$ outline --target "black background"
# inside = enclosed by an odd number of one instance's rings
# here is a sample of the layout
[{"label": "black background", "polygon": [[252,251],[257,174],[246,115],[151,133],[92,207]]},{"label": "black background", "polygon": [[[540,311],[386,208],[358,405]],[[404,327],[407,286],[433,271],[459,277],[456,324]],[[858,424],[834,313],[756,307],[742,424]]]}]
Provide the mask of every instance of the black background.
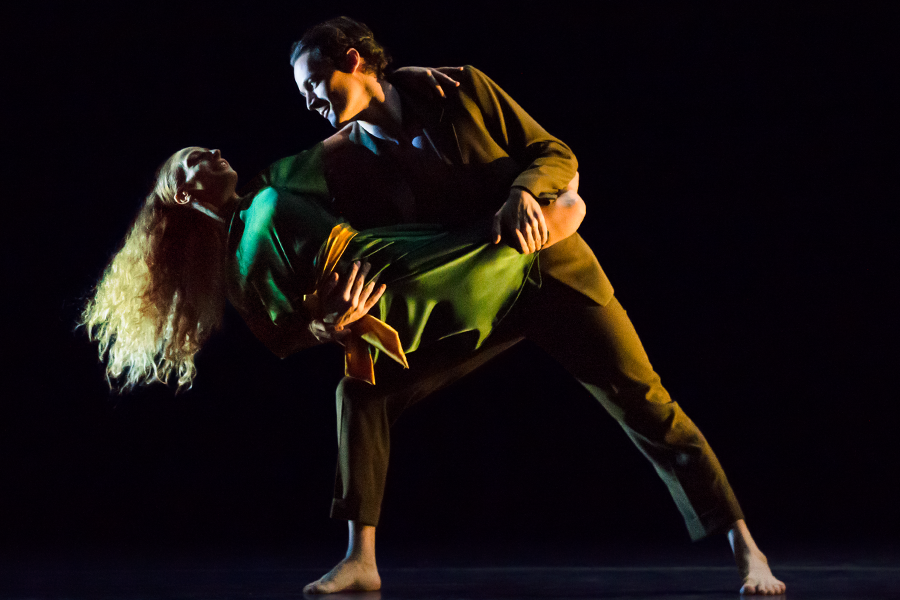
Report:
[{"label": "black background", "polygon": [[[122,396],[109,393],[94,348],[74,326],[80,306],[121,239],[161,161],[186,144],[219,148],[246,180],[271,161],[307,148],[332,132],[327,123],[304,110],[287,61],[288,48],[307,26],[342,13],[367,22],[401,65],[475,65],[492,77],[579,157],[583,196],[590,208],[581,232],[594,249],[637,328],[664,383],[713,443],[761,543],[794,540],[897,543],[897,374],[896,143],[888,128],[897,104],[897,11],[891,3],[767,2],[713,4],[561,1],[525,8],[516,4],[254,2],[117,5],[33,2],[6,18],[6,182],[4,277],[5,327],[0,435],[0,543],[5,548],[100,547],[311,547],[343,541],[342,525],[327,519],[335,456],[333,388],[341,374],[340,351],[322,347],[281,361],[267,354],[234,313],[198,359],[200,374],[192,391],[178,396],[161,386]],[[446,548],[478,542],[564,549],[603,541],[654,544],[688,539],[676,510],[655,473],[598,405],[539,351],[524,343],[488,367],[410,411],[396,426],[388,491],[379,536],[386,546]]]}]

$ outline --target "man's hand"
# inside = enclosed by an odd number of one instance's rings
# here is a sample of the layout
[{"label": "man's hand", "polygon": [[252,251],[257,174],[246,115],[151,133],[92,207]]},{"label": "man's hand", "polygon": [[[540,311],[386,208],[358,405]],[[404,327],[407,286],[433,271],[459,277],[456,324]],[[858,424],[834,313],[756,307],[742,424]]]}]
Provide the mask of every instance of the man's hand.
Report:
[{"label": "man's hand", "polygon": [[507,200],[494,217],[492,233],[493,243],[498,244],[504,237],[510,246],[523,254],[529,254],[540,250],[549,238],[547,226],[540,205],[534,197],[524,189],[512,188]]},{"label": "man's hand", "polygon": [[391,78],[400,80],[408,85],[415,86],[419,89],[432,93],[437,97],[446,98],[442,85],[450,88],[460,86],[459,82],[452,78],[453,74],[463,71],[463,67],[451,67],[429,68],[409,66],[397,69],[392,73]]},{"label": "man's hand", "polygon": [[376,289],[376,278],[366,283],[365,278],[372,266],[368,263],[361,264],[356,260],[347,276],[341,277],[335,272],[319,292],[323,317],[310,321],[309,330],[322,343],[333,342],[343,344],[350,332],[346,327],[364,316],[379,300],[387,287],[383,284]]}]

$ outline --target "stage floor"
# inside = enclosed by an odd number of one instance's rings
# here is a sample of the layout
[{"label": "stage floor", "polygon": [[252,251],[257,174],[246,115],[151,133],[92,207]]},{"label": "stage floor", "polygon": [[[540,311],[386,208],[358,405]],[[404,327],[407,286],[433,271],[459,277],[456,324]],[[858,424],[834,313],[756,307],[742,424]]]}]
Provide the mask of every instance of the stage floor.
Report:
[{"label": "stage floor", "polygon": [[[419,566],[386,565],[381,568],[383,591],[364,594],[335,594],[331,599],[378,600],[608,599],[703,600],[739,598],[736,569],[722,563],[675,555],[665,559],[616,559],[608,566]],[[109,556],[102,557],[72,556],[65,558],[7,558],[0,566],[0,599],[147,600],[184,599],[262,599],[301,598],[303,585],[323,574],[323,566],[312,567],[296,557],[204,558],[189,556],[142,559]],[[900,598],[900,564],[885,556],[840,558],[821,556],[772,557],[776,575],[787,583],[789,598],[824,600]]]}]

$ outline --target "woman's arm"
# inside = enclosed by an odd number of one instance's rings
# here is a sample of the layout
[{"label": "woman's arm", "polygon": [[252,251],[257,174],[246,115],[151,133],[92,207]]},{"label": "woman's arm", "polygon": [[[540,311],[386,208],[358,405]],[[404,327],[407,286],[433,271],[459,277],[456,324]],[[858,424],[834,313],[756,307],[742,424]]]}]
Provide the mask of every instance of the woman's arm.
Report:
[{"label": "woman's arm", "polygon": [[577,231],[585,215],[586,209],[584,201],[577,192],[579,180],[578,172],[563,192],[559,195],[555,201],[541,208],[549,233],[549,238],[542,248],[546,248],[568,237]]}]

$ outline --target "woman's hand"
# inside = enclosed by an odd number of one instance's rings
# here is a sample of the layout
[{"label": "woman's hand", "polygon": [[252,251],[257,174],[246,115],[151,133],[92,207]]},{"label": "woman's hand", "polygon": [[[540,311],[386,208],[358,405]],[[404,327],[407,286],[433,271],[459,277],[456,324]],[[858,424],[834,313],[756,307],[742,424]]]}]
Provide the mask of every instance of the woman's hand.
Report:
[{"label": "woman's hand", "polygon": [[436,97],[445,98],[446,96],[442,86],[451,88],[460,86],[459,82],[452,78],[453,74],[461,72],[464,67],[447,67],[435,68],[415,67],[411,66],[397,69],[391,75],[391,79],[396,79],[426,92],[433,93]]},{"label": "woman's hand", "polygon": [[366,283],[365,278],[372,266],[368,263],[362,264],[356,260],[348,274],[341,278],[336,272],[319,291],[322,312],[324,316],[310,322],[309,329],[319,342],[325,343],[333,341],[342,344],[351,333],[346,327],[364,316],[379,300],[387,287],[382,284],[376,288],[376,278]]}]

